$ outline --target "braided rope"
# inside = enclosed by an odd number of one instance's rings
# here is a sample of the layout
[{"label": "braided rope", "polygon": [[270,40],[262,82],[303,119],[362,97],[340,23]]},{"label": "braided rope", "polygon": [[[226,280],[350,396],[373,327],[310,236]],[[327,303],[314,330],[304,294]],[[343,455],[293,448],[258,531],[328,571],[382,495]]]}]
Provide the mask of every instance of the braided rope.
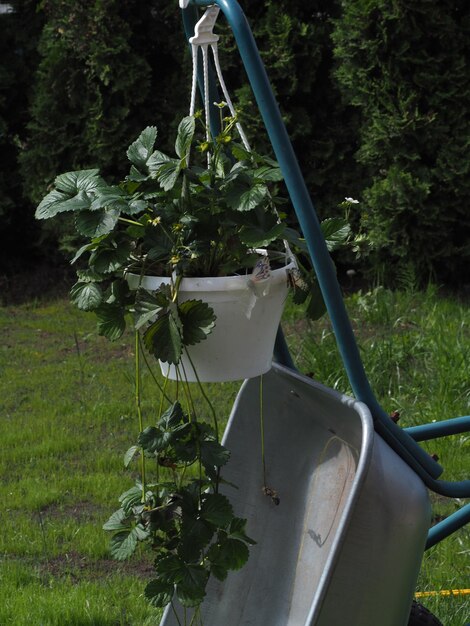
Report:
[{"label": "braided rope", "polygon": [[[221,88],[226,102],[229,108],[232,117],[236,118],[236,112],[233,105],[230,97],[223,77],[218,54],[218,48],[217,44],[211,44],[212,51],[217,75],[219,82]],[[251,150],[248,140],[242,127],[240,123],[236,121],[236,127],[245,148],[249,153]]]}]

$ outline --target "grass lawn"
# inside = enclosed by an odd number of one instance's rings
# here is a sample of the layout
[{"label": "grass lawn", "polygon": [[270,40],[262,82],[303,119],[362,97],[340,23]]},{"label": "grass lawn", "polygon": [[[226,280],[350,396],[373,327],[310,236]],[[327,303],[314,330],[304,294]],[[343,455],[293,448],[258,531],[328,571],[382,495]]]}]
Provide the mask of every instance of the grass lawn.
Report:
[{"label": "grass lawn", "polygon": [[[123,454],[138,436],[134,402],[133,338],[130,334],[113,344],[96,335],[93,316],[79,312],[63,300],[0,308],[0,446],[1,498],[4,503],[0,516],[0,625],[66,626],[159,624],[159,612],[147,605],[141,594],[152,569],[148,557],[121,564],[109,559],[107,535],[100,527],[117,507],[117,497],[136,477],[123,467]],[[400,410],[400,424],[404,426],[468,414],[470,398],[470,373],[469,308],[460,302],[439,297],[432,289],[425,293],[391,293],[381,289],[348,297],[348,304],[371,383],[386,410]],[[350,391],[327,321],[309,325],[289,308],[286,315],[286,332],[294,357],[302,369],[330,387]],[[470,531],[464,528],[426,554],[417,588],[422,591],[470,587]],[[461,480],[470,476],[470,436],[459,435],[431,443],[428,451],[438,454],[447,479]],[[462,626],[470,622],[469,596],[428,598],[423,601],[447,626]],[[207,385],[218,408],[228,416],[239,384]],[[151,392],[143,408],[145,418],[150,421],[160,402],[150,374],[144,370],[143,383]],[[436,519],[456,509],[462,503],[433,496]]]}]

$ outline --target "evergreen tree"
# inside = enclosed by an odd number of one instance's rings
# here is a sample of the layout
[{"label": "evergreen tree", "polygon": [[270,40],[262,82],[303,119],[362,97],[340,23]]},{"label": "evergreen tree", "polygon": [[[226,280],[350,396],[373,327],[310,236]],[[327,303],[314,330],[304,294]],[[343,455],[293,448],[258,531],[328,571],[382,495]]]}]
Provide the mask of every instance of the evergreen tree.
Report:
[{"label": "evergreen tree", "polygon": [[[188,80],[184,80],[182,60],[188,56],[179,12],[176,6],[160,6],[158,0],[143,4],[137,0],[98,0],[92,3],[81,0],[46,0],[40,6],[46,20],[39,42],[40,62],[36,73],[28,123],[20,156],[24,192],[33,203],[37,203],[57,174],[69,170],[98,167],[105,176],[123,176],[126,170],[125,150],[147,124],[157,125],[162,136],[172,137],[177,115],[187,112],[181,93],[191,79],[187,59]],[[41,247],[50,255],[59,241],[63,250],[67,251],[69,234],[72,230],[66,217],[54,225],[42,225]]]},{"label": "evergreen tree", "polygon": [[374,264],[385,266],[389,277],[411,269],[419,280],[427,280],[430,276],[446,282],[458,282],[463,276],[469,260],[470,205],[470,118],[469,113],[470,75],[468,68],[470,37],[470,5],[464,0],[359,0],[355,2],[343,2],[343,16],[337,21],[334,36],[339,64],[338,77],[350,102],[360,110],[360,148],[356,156],[366,167],[373,182],[364,190],[362,223],[374,246]]},{"label": "evergreen tree", "polygon": [[0,14],[0,28],[2,35],[0,39],[0,272],[15,271],[19,260],[31,254],[33,246],[38,230],[33,218],[33,207],[24,196],[18,161],[28,117],[30,90],[38,60],[36,50],[38,40],[42,26],[42,16],[36,9],[37,2],[33,0],[10,0],[7,12]]},{"label": "evergreen tree", "polygon": [[135,3],[112,0],[98,0],[92,3],[81,0],[46,0],[42,5],[46,15],[46,22],[39,45],[41,60],[37,73],[27,139],[21,158],[23,176],[26,190],[30,198],[36,201],[44,194],[46,187],[57,174],[68,169],[106,166],[106,173],[119,171],[123,148],[135,138],[136,128],[140,128],[139,108],[148,96],[151,80],[151,70],[146,60],[134,52],[130,44],[132,31],[119,12]]},{"label": "evergreen tree", "polygon": [[[242,3],[264,62],[304,176],[317,209],[323,217],[331,216],[344,197],[358,194],[361,177],[357,173],[360,168],[353,158],[356,148],[356,110],[345,105],[333,74],[334,66],[331,37],[332,19],[338,16],[340,7],[338,1],[315,0],[311,2],[294,2],[286,0],[252,0]],[[240,59],[232,38],[228,35],[228,45],[222,43],[224,50],[223,59],[229,72],[228,76],[242,108],[242,117],[257,149],[268,150],[266,136],[260,120],[254,98],[244,72],[240,72]]]}]

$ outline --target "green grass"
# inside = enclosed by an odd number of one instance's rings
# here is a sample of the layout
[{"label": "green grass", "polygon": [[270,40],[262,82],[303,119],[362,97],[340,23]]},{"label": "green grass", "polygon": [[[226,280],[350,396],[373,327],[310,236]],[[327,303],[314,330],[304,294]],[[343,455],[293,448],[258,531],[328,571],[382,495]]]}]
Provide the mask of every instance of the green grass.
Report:
[{"label": "green grass", "polygon": [[[46,305],[0,308],[0,471],[1,475],[0,496],[3,505],[0,515],[0,625],[50,625],[124,625],[158,624],[160,613],[149,606],[141,595],[151,570],[148,556],[125,565],[109,559],[108,535],[100,528],[118,506],[117,495],[132,485],[138,473],[123,469],[123,454],[137,438],[138,430],[134,399],[134,370],[133,337],[129,335],[113,344],[96,335],[93,317],[79,312],[63,300]],[[160,396],[148,371],[143,371],[143,383],[146,399],[143,405],[144,414],[149,423],[159,406]],[[228,417],[238,385],[211,385],[211,393],[222,413]]]},{"label": "green grass", "polygon": [[[117,497],[136,477],[135,470],[123,469],[122,455],[139,433],[133,397],[134,384],[133,337],[127,336],[113,345],[96,335],[93,317],[79,312],[61,300],[49,304],[0,308],[0,460],[2,509],[0,515],[0,625],[130,625],[158,624],[159,613],[147,605],[141,594],[152,569],[148,557],[121,564],[109,559],[107,534],[100,528],[117,505]],[[368,374],[382,404],[388,410],[399,410],[403,427],[468,413],[470,397],[470,372],[469,309],[462,303],[441,297],[434,291],[393,293],[380,289],[368,294],[358,293],[348,298],[348,305]],[[344,392],[350,389],[327,321],[310,325],[288,308],[285,325],[293,354],[303,371],[312,372],[317,379]],[[418,590],[468,588],[470,531],[463,529],[425,554]],[[430,444],[429,451],[438,453],[447,479],[464,479],[470,475],[470,436],[456,436]],[[426,598],[423,602],[448,626],[462,626],[470,621],[467,596],[456,598]],[[209,391],[220,412],[228,417],[238,384],[209,385]],[[157,411],[160,397],[149,373],[144,371],[143,382],[146,393],[144,416],[148,424]],[[433,497],[436,517],[454,511],[460,502]]]}]

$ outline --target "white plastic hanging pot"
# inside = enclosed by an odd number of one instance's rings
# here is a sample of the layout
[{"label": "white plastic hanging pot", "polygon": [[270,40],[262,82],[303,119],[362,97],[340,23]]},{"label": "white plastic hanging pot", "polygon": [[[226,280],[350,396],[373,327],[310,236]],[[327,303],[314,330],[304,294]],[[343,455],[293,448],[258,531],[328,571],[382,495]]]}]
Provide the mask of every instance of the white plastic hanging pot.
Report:
[{"label": "white plastic hanging pot", "polygon": [[[275,339],[288,291],[288,272],[295,267],[295,261],[290,261],[282,268],[271,270],[267,279],[255,283],[250,275],[240,276],[196,278],[185,278],[180,282],[178,302],[189,300],[202,300],[212,308],[216,316],[216,325],[204,341],[187,348],[190,358],[183,354],[177,370],[175,366],[160,362],[162,373],[173,380],[184,376],[188,382],[217,382],[245,379],[254,377],[267,372],[271,367]],[[143,288],[150,291],[156,291],[162,283],[169,284],[172,280],[167,277],[143,276],[128,274],[128,282],[131,289]]]}]

